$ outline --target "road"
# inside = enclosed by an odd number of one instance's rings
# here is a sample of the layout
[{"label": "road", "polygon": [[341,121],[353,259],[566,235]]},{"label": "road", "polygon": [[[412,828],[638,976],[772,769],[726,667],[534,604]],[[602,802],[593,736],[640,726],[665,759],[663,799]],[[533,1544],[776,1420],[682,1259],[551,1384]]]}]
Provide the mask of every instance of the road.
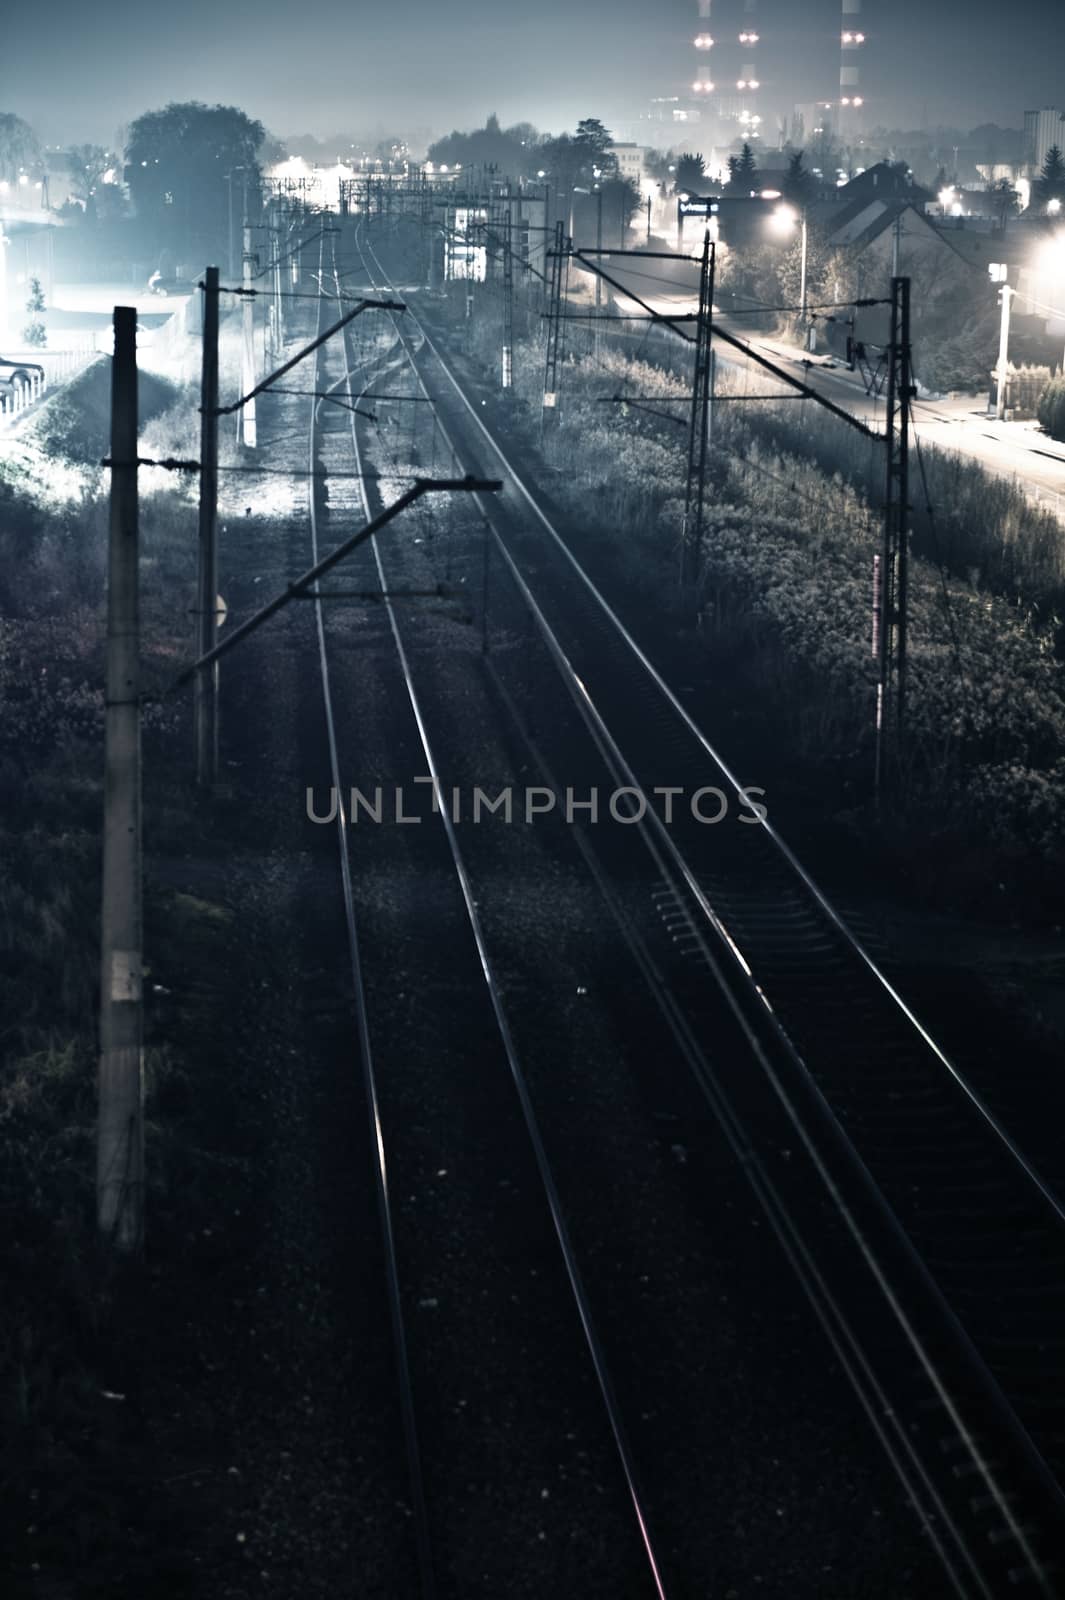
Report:
[{"label": "road", "polygon": [[[988,416],[978,396],[964,396],[914,401],[914,430],[921,442],[970,457],[991,473],[1014,481],[1027,495],[1065,521],[1065,446],[1047,437],[1034,422],[1000,422]],[[867,394],[861,374],[851,372],[835,357],[805,353],[799,346],[772,335],[751,332],[744,317],[722,312],[715,305],[715,321],[727,332],[748,342],[754,352],[767,357],[857,418],[876,428],[884,427],[884,398]],[[607,271],[630,286],[646,307],[662,316],[692,315],[698,308],[694,263],[669,272],[641,270],[606,258]],[[789,392],[786,386],[736,349],[718,342],[718,363],[758,373],[760,392]],[[636,301],[617,294],[618,307],[640,311]]]}]

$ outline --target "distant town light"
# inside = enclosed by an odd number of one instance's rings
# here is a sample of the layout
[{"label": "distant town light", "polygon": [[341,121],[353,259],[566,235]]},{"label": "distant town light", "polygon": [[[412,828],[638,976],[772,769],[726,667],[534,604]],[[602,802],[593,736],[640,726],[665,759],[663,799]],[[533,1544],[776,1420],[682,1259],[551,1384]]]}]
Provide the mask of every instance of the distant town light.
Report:
[{"label": "distant town light", "polygon": [[855,96],[852,100],[851,104],[857,107],[861,106],[864,102],[862,96]]},{"label": "distant town light", "polygon": [[711,35],[707,33],[700,33],[694,38],[693,43],[695,48],[702,51],[707,51],[713,48],[714,41]]},{"label": "distant town light", "polygon": [[739,34],[738,38],[740,43],[746,45],[755,45],[759,40],[759,35],[755,32],[750,32],[744,31]]}]

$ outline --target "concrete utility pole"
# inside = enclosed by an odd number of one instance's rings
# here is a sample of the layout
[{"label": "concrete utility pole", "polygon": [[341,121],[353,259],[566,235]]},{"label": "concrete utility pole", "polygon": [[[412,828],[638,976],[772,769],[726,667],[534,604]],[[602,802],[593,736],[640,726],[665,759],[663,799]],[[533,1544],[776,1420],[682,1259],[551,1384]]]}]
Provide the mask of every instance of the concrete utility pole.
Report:
[{"label": "concrete utility pole", "polygon": [[999,347],[996,377],[997,381],[996,396],[996,419],[1004,420],[1006,411],[1008,367],[1008,349],[1010,325],[1011,301],[1017,291],[1004,282],[1000,289],[1001,314]]},{"label": "concrete utility pole", "polygon": [[137,479],[138,418],[135,308],[116,307],[113,314],[114,342],[111,395],[111,478],[107,626],[100,1016],[97,1148],[97,1219],[100,1233],[109,1247],[129,1256],[142,1252],[144,1228],[144,1179],[142,961],[142,913],[138,483]]},{"label": "concrete utility pole", "polygon": [[[254,300],[250,292],[243,296],[242,313],[242,392],[248,394],[254,389],[256,382],[256,367],[254,345]],[[250,224],[245,220],[243,228],[243,262],[242,283],[245,290],[251,291],[255,262]],[[252,398],[240,413],[242,443],[249,448],[257,448],[257,434],[255,402]]]},{"label": "concrete utility pole", "polygon": [[[210,266],[206,271],[203,316],[199,531],[196,631],[197,658],[207,654],[216,643],[218,578],[217,519],[219,365],[219,268]],[[216,665],[199,673],[194,690],[194,726],[197,784],[210,787],[218,780],[218,669]]]},{"label": "concrete utility pole", "polygon": [[813,349],[812,326],[809,321],[807,307],[808,260],[808,224],[805,206],[801,215],[801,246],[800,291],[801,321],[803,332],[803,347],[808,350]]},{"label": "concrete utility pole", "polygon": [[[599,317],[601,313],[602,295],[602,280],[598,272],[595,276],[595,314],[593,350],[597,361],[600,353],[600,328]],[[596,238],[597,256],[601,256],[603,240],[603,192],[601,183],[596,182],[595,189],[597,204],[597,231]]]}]

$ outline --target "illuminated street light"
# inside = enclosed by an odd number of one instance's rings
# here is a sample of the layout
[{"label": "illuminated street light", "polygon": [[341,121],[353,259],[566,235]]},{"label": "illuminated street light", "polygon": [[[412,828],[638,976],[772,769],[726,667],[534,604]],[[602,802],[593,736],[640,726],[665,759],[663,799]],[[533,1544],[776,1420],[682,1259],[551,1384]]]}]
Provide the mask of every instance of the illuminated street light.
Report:
[{"label": "illuminated street light", "polygon": [[1046,207],[1046,214],[1052,216],[1056,216],[1060,214],[1062,207],[1062,203],[1059,198],[1054,197],[1048,200]]},{"label": "illuminated street light", "polygon": [[812,326],[808,321],[807,298],[808,231],[805,207],[800,214],[791,204],[783,203],[774,208],[770,221],[771,226],[776,233],[783,235],[790,233],[797,224],[801,225],[800,300],[800,325],[804,348],[812,349]]},{"label": "illuminated street light", "polygon": [[746,45],[755,45],[759,40],[759,35],[754,32],[741,32],[738,37],[740,43]]},{"label": "illuminated street light", "polygon": [[707,33],[700,33],[693,41],[694,47],[699,50],[704,51],[710,50],[714,44],[713,38]]},{"label": "illuminated street light", "polygon": [[798,214],[792,205],[782,204],[774,208],[770,221],[774,231],[785,234],[791,231],[798,221]]}]

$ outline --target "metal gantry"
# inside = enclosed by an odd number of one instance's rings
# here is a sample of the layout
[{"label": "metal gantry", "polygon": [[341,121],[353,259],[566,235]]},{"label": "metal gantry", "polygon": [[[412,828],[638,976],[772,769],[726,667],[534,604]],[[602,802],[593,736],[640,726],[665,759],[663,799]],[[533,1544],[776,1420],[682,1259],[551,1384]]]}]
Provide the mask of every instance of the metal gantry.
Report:
[{"label": "metal gantry", "polygon": [[875,761],[875,787],[879,794],[885,774],[890,747],[897,761],[901,751],[906,708],[909,514],[909,407],[915,391],[912,382],[910,340],[910,279],[894,276],[891,285],[891,322],[886,393],[886,468],[884,525],[878,572],[877,685]]},{"label": "metal gantry", "polygon": [[564,274],[566,269],[566,246],[564,224],[561,220],[556,223],[548,290],[548,322],[545,376],[541,418],[541,428],[550,416],[558,419],[558,378],[562,347],[562,305]]},{"label": "metal gantry", "polygon": [[706,229],[701,259],[695,359],[690,420],[686,498],[681,557],[681,582],[686,591],[698,579],[704,539],[706,483],[711,424],[713,352],[711,346],[715,246]]},{"label": "metal gantry", "polygon": [[510,390],[513,381],[514,299],[512,204],[510,189],[508,184],[503,221],[503,331],[501,385],[504,390]]}]

